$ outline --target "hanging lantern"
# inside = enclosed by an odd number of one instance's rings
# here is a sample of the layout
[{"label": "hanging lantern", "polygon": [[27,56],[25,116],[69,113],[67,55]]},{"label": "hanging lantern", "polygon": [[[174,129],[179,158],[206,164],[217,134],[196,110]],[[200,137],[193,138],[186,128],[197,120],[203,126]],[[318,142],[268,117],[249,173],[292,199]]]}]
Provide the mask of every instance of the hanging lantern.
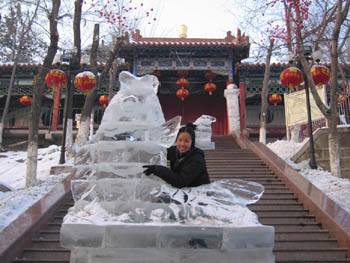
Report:
[{"label": "hanging lantern", "polygon": [[208,81],[212,82],[212,81],[216,76],[216,74],[210,71],[208,72],[206,72],[204,76],[205,76],[205,77]]},{"label": "hanging lantern", "polygon": [[94,74],[92,72],[88,71],[84,71],[76,75],[74,82],[75,87],[79,90],[82,91],[87,95],[90,90],[96,86],[96,78]]},{"label": "hanging lantern", "polygon": [[155,76],[156,76],[159,82],[158,89],[162,88],[161,87],[161,82],[160,81],[161,73],[158,71],[156,71],[151,74]]},{"label": "hanging lantern", "polygon": [[105,109],[108,104],[109,102],[109,97],[107,95],[103,95],[99,97],[99,103],[104,106]]},{"label": "hanging lantern", "polygon": [[233,84],[233,80],[230,76],[229,78],[227,78],[226,82],[226,86],[230,85],[228,84]]},{"label": "hanging lantern", "polygon": [[188,76],[189,74],[189,72],[185,70],[181,71],[177,71],[177,74],[179,78],[184,78]]},{"label": "hanging lantern", "polygon": [[329,82],[330,78],[330,71],[327,67],[320,65],[316,65],[311,68],[311,71],[314,82],[316,86],[320,86]]},{"label": "hanging lantern", "polygon": [[179,78],[181,79],[178,79],[176,83],[178,87],[179,86],[181,88],[187,88],[189,84],[188,80],[184,78]]},{"label": "hanging lantern", "polygon": [[20,99],[20,103],[26,106],[28,106],[32,104],[32,98],[29,96],[24,95],[24,97],[23,95]]},{"label": "hanging lantern", "polygon": [[297,68],[293,67],[291,67],[286,69],[281,73],[280,77],[281,83],[289,88],[289,89],[294,90],[294,88],[300,85],[303,81],[303,75],[301,71]]},{"label": "hanging lantern", "polygon": [[340,104],[344,103],[346,101],[347,97],[343,95],[339,94],[337,98],[337,103]]},{"label": "hanging lantern", "polygon": [[159,80],[161,76],[161,73],[158,71],[156,71],[151,74],[155,76],[159,79],[157,80]]},{"label": "hanging lantern", "polygon": [[212,95],[212,91],[213,93],[216,89],[216,84],[211,82],[207,83],[206,83],[204,87],[205,91],[209,92],[209,95]]},{"label": "hanging lantern", "polygon": [[45,79],[47,86],[51,88],[53,92],[55,92],[57,88],[61,88],[65,86],[67,82],[67,77],[65,73],[61,70],[57,69],[51,69],[46,75]]},{"label": "hanging lantern", "polygon": [[273,95],[269,96],[269,102],[273,104],[275,105],[273,106],[277,106],[277,104],[279,104],[282,100],[282,98],[280,94],[271,94]]},{"label": "hanging lantern", "polygon": [[187,89],[183,88],[179,89],[178,89],[176,93],[176,96],[183,101],[185,101],[183,100],[189,96],[189,91]]}]

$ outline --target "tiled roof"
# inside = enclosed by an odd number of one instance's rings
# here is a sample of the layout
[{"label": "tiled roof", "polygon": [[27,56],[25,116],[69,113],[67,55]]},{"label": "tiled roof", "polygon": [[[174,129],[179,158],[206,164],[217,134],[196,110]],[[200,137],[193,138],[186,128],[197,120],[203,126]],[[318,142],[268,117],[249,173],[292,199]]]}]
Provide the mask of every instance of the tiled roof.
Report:
[{"label": "tiled roof", "polygon": [[[238,63],[234,65],[236,66],[234,67],[239,68],[247,68],[245,67],[254,68],[265,68],[266,64],[264,63]],[[285,63],[271,63],[270,67],[284,67],[286,68],[290,66],[287,62]],[[332,65],[329,63],[321,63],[321,64],[329,67]],[[341,64],[345,67],[350,67],[350,64]]]},{"label": "tiled roof", "polygon": [[[260,67],[265,68],[266,64],[264,63],[256,63],[252,64],[248,63],[238,63],[234,66],[236,66],[236,68],[242,68],[249,67],[253,68],[253,67],[255,68]],[[271,63],[270,67],[288,67],[288,63]]]},{"label": "tiled roof", "polygon": [[241,35],[241,32],[238,28],[237,33],[237,37],[233,36],[230,31],[228,31],[226,37],[221,39],[190,38],[145,38],[140,35],[140,31],[136,29],[136,32],[132,34],[132,40],[134,41],[129,42],[128,46],[206,46],[210,47],[223,46],[249,46],[249,37],[245,36],[246,35]]}]

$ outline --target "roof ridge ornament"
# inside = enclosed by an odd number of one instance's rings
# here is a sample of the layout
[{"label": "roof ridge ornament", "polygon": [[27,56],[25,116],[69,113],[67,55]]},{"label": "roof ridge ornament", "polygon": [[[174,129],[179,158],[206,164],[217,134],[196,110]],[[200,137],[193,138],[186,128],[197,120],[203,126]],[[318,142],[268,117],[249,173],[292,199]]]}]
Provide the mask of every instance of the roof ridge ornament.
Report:
[{"label": "roof ridge ornament", "polygon": [[136,29],[135,33],[132,33],[132,39],[136,41],[141,41],[142,39],[142,35],[140,34],[140,30],[138,29]]}]

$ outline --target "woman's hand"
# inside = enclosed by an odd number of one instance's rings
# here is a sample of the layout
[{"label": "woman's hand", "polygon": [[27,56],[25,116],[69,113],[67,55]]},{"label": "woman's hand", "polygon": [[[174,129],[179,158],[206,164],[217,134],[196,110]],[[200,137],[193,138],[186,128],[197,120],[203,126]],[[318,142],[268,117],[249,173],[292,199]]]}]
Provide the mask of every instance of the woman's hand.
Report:
[{"label": "woman's hand", "polygon": [[143,172],[146,176],[149,176],[150,174],[154,174],[157,168],[157,165],[144,165],[141,167],[146,168]]}]

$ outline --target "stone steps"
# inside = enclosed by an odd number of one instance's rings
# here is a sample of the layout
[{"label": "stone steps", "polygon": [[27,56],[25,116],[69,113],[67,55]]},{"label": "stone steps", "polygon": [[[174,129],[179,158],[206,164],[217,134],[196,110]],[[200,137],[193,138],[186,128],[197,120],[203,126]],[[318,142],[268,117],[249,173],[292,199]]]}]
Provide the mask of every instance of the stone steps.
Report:
[{"label": "stone steps", "polygon": [[[251,210],[257,214],[260,222],[266,225],[271,225],[275,227],[275,247],[274,251],[276,259],[276,263],[284,263],[288,262],[299,263],[323,263],[350,262],[349,258],[346,259],[346,250],[338,248],[336,239],[331,238],[327,230],[323,230],[321,224],[317,223],[314,216],[310,215],[308,210],[303,208],[303,204],[299,202],[292,192],[278,179],[258,157],[248,150],[240,150],[237,144],[230,144],[235,140],[230,136],[225,136],[215,137],[214,135],[213,140],[216,146],[216,150],[210,150],[206,151],[207,164],[209,173],[212,180],[230,179],[228,178],[254,181],[264,185],[265,191],[260,200],[256,203],[248,206]],[[221,151],[220,145],[232,145],[236,150],[229,150]]]},{"label": "stone steps", "polygon": [[[237,179],[254,181],[264,185],[265,191],[260,200],[256,203],[248,206],[250,209],[258,215],[259,221],[263,224],[275,226],[275,247],[274,252],[276,259],[276,263],[350,263],[350,258],[345,258],[346,251],[337,247],[337,241],[330,237],[328,230],[323,230],[321,225],[315,221],[315,217],[309,214],[308,210],[304,209],[303,205],[267,167],[256,155],[246,150],[240,150],[238,146],[231,136],[212,137],[216,146],[216,150],[210,150],[206,151],[206,156],[209,173],[212,181],[226,179]],[[32,241],[32,247],[25,249],[24,253],[13,262],[25,262],[29,263],[33,262],[52,263],[69,263],[70,251],[60,247],[60,228],[63,218],[67,212],[68,208],[73,205],[72,199],[61,206],[56,212],[54,216],[48,225],[40,231],[40,236]]]},{"label": "stone steps", "polygon": [[32,239],[32,242],[30,247],[24,249],[23,253],[12,262],[21,263],[19,262],[32,263],[36,262],[39,263],[70,263],[70,250],[60,247],[60,228],[62,224],[63,218],[68,211],[69,207],[73,206],[73,199],[64,200],[64,202],[59,206],[58,206],[53,216],[47,225],[41,228],[38,236]]},{"label": "stone steps", "polygon": [[46,260],[48,262],[52,262],[49,260],[53,259],[56,260],[69,262],[70,258],[70,250],[62,248],[44,248],[40,247],[42,248],[28,248],[24,249],[24,251],[22,255],[22,259],[36,260],[38,259],[42,260]]}]

